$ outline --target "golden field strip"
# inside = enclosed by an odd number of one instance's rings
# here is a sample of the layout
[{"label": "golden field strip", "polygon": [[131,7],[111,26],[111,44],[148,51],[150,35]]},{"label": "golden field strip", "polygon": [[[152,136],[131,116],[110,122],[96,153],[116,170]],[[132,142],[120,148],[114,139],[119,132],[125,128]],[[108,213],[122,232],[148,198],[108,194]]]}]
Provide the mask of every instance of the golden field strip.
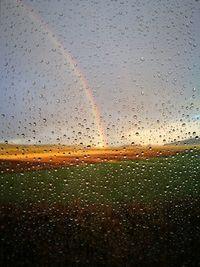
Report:
[{"label": "golden field strip", "polygon": [[68,158],[76,156],[93,156],[102,155],[106,156],[113,155],[128,155],[132,154],[140,156],[148,156],[152,155],[157,156],[161,155],[162,156],[174,154],[187,150],[194,149],[200,149],[200,145],[180,145],[149,146],[130,146],[120,147],[98,148],[91,148],[77,147],[49,145],[12,145],[0,144],[0,159],[21,160],[34,159],[38,158],[45,159],[55,157],[64,157]]},{"label": "golden field strip", "polygon": [[92,148],[76,147],[49,145],[12,145],[0,144],[0,160],[37,160],[37,159],[42,161],[51,160],[58,158],[65,158],[82,157],[86,158],[89,157],[102,157],[109,158],[113,156],[117,156],[121,158],[121,156],[133,156],[141,158],[174,155],[178,153],[184,152],[186,150],[196,149],[200,149],[200,145],[180,145],[150,146],[130,146],[120,147],[98,148]]}]

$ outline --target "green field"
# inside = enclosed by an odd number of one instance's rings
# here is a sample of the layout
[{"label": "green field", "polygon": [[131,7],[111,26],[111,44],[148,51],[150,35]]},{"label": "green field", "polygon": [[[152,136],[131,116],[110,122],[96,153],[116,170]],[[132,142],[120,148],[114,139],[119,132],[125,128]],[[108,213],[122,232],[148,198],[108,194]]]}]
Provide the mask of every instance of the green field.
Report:
[{"label": "green field", "polygon": [[200,263],[200,234],[199,230],[200,220],[200,150],[190,150],[175,156],[110,163],[88,164],[44,170],[9,173],[1,173],[1,203],[0,210],[1,236],[0,245],[2,249],[0,260],[3,266],[68,266],[95,267],[103,266],[107,267],[148,266],[160,267],[177,266],[197,267]]},{"label": "green field", "polygon": [[200,150],[191,150],[176,156],[119,162],[115,163],[103,163],[64,167],[53,169],[33,171],[17,173],[6,173],[0,175],[1,181],[1,203],[20,203],[28,202],[40,204],[44,202],[53,204],[58,203],[66,204],[72,201],[77,200],[90,203],[101,204],[116,204],[136,202],[150,202],[160,200],[167,200],[175,198],[196,197],[200,195]]}]

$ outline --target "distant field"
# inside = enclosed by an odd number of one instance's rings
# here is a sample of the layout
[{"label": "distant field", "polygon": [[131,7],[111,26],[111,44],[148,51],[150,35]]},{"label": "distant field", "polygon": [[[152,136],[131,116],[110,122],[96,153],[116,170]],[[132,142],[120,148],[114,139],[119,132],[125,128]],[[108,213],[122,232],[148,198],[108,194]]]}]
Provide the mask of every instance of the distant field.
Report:
[{"label": "distant field", "polygon": [[116,152],[121,153],[137,152],[140,153],[142,152],[147,153],[167,153],[171,151],[182,151],[195,148],[200,149],[200,145],[175,145],[155,146],[157,145],[152,146],[148,145],[144,146],[131,146],[117,147],[99,148],[93,147],[87,148],[74,146],[54,145],[28,145],[0,144],[0,159],[6,157],[11,158],[15,158],[15,156],[20,156],[22,159],[26,156],[34,156],[34,154],[44,154],[66,156],[88,154],[88,155],[101,154],[115,154]]},{"label": "distant field", "polygon": [[[46,152],[34,151],[43,156],[34,159],[33,155],[33,148],[27,160],[27,151],[18,153],[13,147],[1,156],[0,164],[1,168],[0,176],[1,184],[0,202],[1,250],[0,261],[2,266],[104,266],[108,267],[147,266],[161,267],[176,266],[198,267],[200,263],[199,249],[200,245],[200,150],[194,147],[157,147],[152,149],[141,147],[111,150],[98,150],[76,151],[77,155],[69,156],[46,158]],[[61,153],[66,153],[66,149]]]},{"label": "distant field", "polygon": [[51,167],[65,166],[78,165],[85,163],[101,163],[114,162],[128,160],[145,159],[163,157],[175,155],[191,150],[200,150],[200,145],[191,145],[171,146],[173,145],[165,146],[130,146],[114,148],[88,148],[78,147],[56,146],[42,146],[8,145],[2,144],[4,145],[0,145],[1,150],[0,157],[0,171],[5,172],[16,172],[30,170],[47,169]]},{"label": "distant field", "polygon": [[4,173],[0,175],[1,179],[1,201],[8,203],[32,202],[39,203],[43,202],[54,203],[67,203],[74,200],[78,200],[93,203],[104,203],[115,204],[127,202],[141,202],[156,201],[160,199],[168,199],[198,196],[200,195],[200,150],[190,151],[174,156],[135,160],[129,160],[112,163],[105,163],[81,165],[68,167],[66,166],[53,169],[41,170],[17,173]]}]

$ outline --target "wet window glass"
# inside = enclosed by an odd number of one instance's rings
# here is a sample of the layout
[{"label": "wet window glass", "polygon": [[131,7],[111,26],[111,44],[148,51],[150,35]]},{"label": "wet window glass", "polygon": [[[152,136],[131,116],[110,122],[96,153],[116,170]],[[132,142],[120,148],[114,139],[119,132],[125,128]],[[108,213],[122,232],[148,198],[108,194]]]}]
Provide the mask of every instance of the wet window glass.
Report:
[{"label": "wet window glass", "polygon": [[125,266],[200,266],[200,260],[200,106],[200,33],[200,0],[184,0],[180,1],[166,0],[143,1],[133,0],[90,1],[70,0],[0,0],[0,182],[1,188],[0,201],[1,243],[0,266]]}]

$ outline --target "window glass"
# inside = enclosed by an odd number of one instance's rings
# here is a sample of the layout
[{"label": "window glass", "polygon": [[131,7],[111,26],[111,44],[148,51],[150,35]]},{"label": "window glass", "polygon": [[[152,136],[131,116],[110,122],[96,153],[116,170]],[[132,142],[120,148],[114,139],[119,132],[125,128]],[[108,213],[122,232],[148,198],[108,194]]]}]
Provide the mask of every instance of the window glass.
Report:
[{"label": "window glass", "polygon": [[1,226],[2,232],[0,261],[2,266],[157,266],[200,266],[200,257],[199,207],[200,201],[200,86],[199,82],[200,72],[200,2],[196,0],[113,1],[43,0],[1,0],[0,5],[0,132]]}]

